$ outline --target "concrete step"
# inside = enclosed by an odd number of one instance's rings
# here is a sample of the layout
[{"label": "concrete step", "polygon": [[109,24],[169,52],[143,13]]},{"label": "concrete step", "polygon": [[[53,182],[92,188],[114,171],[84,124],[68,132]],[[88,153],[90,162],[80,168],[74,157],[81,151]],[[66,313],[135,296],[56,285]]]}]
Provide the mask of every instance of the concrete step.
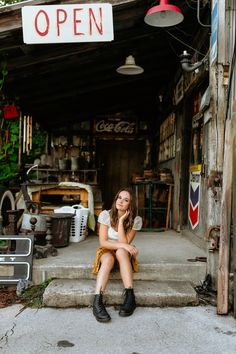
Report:
[{"label": "concrete step", "polygon": [[[170,281],[166,282],[141,280],[136,280],[134,285],[137,304],[139,306],[155,306],[159,307],[170,306],[179,306],[198,305],[198,301],[196,293],[191,284],[185,281]],[[43,297],[44,305],[51,307],[57,307],[61,308],[83,306],[91,306],[93,301],[95,285],[95,279],[55,279],[46,287]],[[122,293],[123,291],[122,282],[118,280],[110,280],[104,296],[104,302],[109,306],[122,304],[123,300]]]},{"label": "concrete step", "polygon": [[[196,285],[205,279],[206,271],[206,263],[202,262],[186,263],[172,263],[162,262],[164,263],[148,264],[140,264],[139,271],[138,273],[134,273],[134,280],[158,281],[162,282],[173,281],[186,281]],[[53,264],[48,264],[34,265],[33,270],[33,280],[34,284],[39,284],[46,279],[52,278],[53,279],[93,279],[97,278],[92,273],[92,266],[87,264],[71,265],[64,264],[60,265],[51,263]],[[121,279],[119,271],[110,273],[110,279]]]}]

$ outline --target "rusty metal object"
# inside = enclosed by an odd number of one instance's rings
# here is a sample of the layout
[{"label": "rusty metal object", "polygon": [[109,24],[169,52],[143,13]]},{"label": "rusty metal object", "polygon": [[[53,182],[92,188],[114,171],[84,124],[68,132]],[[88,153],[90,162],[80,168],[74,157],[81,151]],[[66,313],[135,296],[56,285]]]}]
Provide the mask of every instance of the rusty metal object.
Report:
[{"label": "rusty metal object", "polygon": [[217,250],[219,250],[220,231],[220,225],[212,225],[208,230],[207,234],[207,238],[209,242],[209,249],[208,247],[209,252],[213,252]]}]

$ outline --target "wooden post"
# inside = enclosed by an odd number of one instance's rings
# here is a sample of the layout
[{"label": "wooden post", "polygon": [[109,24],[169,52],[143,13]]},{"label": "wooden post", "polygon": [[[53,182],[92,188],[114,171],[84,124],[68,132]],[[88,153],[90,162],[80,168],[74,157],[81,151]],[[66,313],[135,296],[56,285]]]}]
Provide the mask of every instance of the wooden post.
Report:
[{"label": "wooden post", "polygon": [[172,190],[173,186],[174,185],[170,184],[168,186],[168,203],[167,210],[166,221],[166,225],[165,229],[167,230],[169,226],[170,208],[171,209],[172,194]]},{"label": "wooden post", "polygon": [[233,177],[234,175],[233,182],[233,208],[232,212],[233,226],[233,283],[233,294],[234,292],[233,305],[234,316],[236,319],[236,177],[235,179],[236,173],[236,132],[235,134],[236,128],[236,113],[234,113],[233,116],[233,130],[234,134],[233,147]]},{"label": "wooden post", "polygon": [[217,314],[227,314],[228,312],[229,279],[229,264],[230,242],[231,211],[232,203],[232,194],[233,172],[232,165],[233,167],[233,146],[235,131],[235,126],[234,122],[236,118],[236,101],[234,105],[234,109],[232,116],[227,119],[226,124],[224,152],[224,160],[223,171],[225,172],[223,176],[223,183],[222,196],[220,222],[221,227],[220,232],[219,262],[218,279],[217,306]]}]

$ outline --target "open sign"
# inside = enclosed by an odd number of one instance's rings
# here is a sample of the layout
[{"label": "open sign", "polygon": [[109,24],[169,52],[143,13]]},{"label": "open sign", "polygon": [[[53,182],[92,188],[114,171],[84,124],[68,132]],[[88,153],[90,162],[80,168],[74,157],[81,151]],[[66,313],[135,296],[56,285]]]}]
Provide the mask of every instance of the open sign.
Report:
[{"label": "open sign", "polygon": [[111,41],[114,39],[113,26],[112,5],[103,3],[95,4],[59,5],[31,6],[26,6],[22,8],[22,15],[23,37],[24,43],[31,44],[56,43],[79,42],[90,42]]}]

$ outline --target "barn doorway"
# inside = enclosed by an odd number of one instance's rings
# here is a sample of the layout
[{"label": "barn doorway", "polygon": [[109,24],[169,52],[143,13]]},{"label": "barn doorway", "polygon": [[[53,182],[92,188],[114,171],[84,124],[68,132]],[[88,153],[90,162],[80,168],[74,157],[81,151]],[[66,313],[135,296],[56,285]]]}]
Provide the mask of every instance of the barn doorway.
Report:
[{"label": "barn doorway", "polygon": [[114,196],[120,188],[131,185],[132,179],[132,175],[137,173],[142,174],[143,172],[143,164],[145,157],[145,140],[113,140],[115,141],[107,140],[101,140],[97,142],[97,155],[99,160],[100,172],[100,183],[102,192],[103,204],[104,202],[103,209],[110,209]]}]

